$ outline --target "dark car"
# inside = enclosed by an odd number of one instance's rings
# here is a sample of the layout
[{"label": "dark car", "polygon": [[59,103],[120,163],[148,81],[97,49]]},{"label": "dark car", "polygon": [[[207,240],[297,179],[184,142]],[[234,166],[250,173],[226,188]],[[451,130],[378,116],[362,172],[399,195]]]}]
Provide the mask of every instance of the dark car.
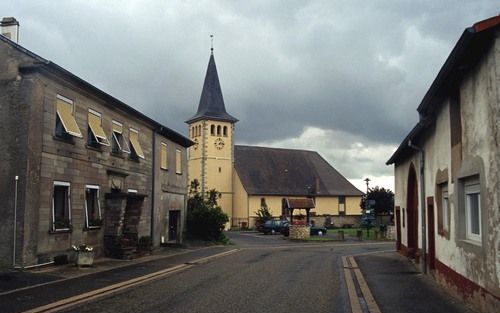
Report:
[{"label": "dark car", "polygon": [[259,231],[264,233],[265,234],[276,234],[281,233],[283,228],[288,227],[288,221],[284,220],[269,220],[262,224],[258,227]]},{"label": "dark car", "polygon": [[[319,235],[320,230],[322,234],[323,235],[327,233],[327,229],[324,227],[317,226],[313,225],[310,225],[310,236]],[[289,236],[289,224],[286,225],[286,226],[282,228],[281,233],[282,234],[285,236]]]}]

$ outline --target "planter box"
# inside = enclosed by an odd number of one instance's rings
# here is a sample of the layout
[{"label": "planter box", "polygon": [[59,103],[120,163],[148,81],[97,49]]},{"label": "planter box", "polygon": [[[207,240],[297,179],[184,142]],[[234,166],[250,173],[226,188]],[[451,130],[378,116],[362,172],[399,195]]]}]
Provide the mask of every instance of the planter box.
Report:
[{"label": "planter box", "polygon": [[79,266],[92,266],[94,261],[94,251],[78,251],[76,257],[76,265]]}]

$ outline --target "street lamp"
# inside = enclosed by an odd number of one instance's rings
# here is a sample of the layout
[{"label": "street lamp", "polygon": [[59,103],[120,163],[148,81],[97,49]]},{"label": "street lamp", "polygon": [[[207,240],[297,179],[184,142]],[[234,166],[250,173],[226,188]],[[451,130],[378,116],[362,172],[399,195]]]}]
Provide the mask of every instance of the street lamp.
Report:
[{"label": "street lamp", "polygon": [[368,178],[367,177],[364,181],[366,182],[367,190],[367,195],[369,191],[369,182],[372,181]]}]

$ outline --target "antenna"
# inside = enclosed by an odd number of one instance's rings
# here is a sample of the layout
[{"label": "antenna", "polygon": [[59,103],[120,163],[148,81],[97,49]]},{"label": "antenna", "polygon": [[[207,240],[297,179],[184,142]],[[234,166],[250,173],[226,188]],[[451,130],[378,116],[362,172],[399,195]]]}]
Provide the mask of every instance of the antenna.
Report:
[{"label": "antenna", "polygon": [[210,35],[211,41],[211,53],[213,56],[213,52],[214,48],[213,49],[214,35],[212,34]]}]

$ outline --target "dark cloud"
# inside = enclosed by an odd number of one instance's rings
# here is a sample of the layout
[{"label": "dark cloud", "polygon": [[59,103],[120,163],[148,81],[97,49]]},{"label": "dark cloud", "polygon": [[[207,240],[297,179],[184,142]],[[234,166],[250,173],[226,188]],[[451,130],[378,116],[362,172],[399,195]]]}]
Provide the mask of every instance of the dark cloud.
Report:
[{"label": "dark cloud", "polygon": [[239,1],[117,2],[83,1],[60,2],[38,1],[7,1],[0,4],[1,14],[17,17],[21,24],[21,44],[71,71],[100,88],[177,131],[187,133],[187,127],[183,122],[196,111],[209,55],[209,34],[215,33],[215,54],[227,109],[241,121],[237,124],[237,139],[249,143],[298,137],[306,126],[343,131],[374,142],[397,144],[414,124],[417,117],[415,109],[464,28],[479,20],[497,14],[497,3],[490,1],[310,1]]}]

